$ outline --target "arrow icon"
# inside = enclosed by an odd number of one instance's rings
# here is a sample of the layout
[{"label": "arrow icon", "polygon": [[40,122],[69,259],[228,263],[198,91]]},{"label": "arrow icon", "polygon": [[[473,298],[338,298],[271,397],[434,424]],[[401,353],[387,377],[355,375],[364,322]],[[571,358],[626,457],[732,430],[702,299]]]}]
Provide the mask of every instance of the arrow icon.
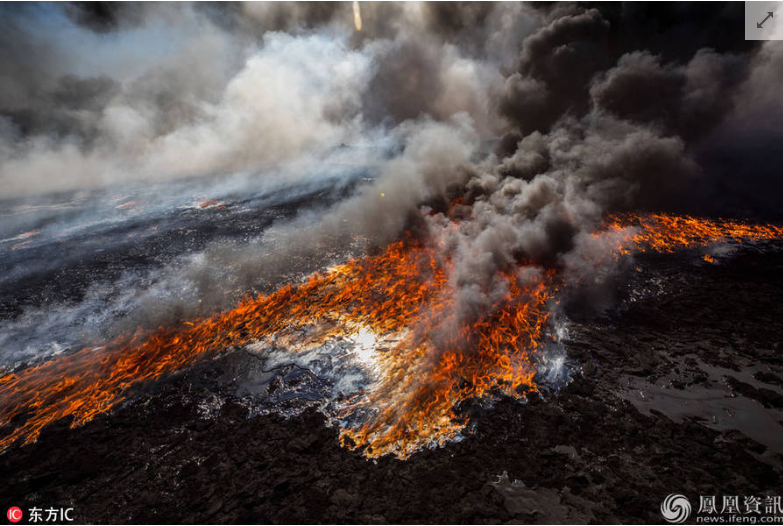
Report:
[{"label": "arrow icon", "polygon": [[764,23],[766,22],[766,20],[773,17],[773,12],[768,12],[768,16],[764,18],[761,22],[757,23],[757,28],[762,28]]}]

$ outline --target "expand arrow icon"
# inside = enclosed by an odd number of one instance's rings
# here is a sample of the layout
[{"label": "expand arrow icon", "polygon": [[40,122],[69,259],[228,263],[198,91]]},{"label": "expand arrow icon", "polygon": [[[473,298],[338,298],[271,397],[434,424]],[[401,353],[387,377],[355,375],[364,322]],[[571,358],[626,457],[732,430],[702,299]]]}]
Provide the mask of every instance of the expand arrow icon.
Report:
[{"label": "expand arrow icon", "polygon": [[768,12],[768,16],[764,18],[761,22],[757,23],[757,28],[762,28],[764,23],[766,22],[766,20],[773,17],[773,12]]}]

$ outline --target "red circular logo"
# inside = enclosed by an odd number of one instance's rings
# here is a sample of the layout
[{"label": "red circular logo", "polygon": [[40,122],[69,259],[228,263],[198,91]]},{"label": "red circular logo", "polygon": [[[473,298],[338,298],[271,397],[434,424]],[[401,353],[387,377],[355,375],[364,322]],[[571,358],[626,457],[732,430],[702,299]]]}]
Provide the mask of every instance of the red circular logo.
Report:
[{"label": "red circular logo", "polygon": [[9,508],[7,512],[7,517],[10,522],[15,523],[19,522],[23,518],[23,514],[22,510],[18,507],[14,506]]}]

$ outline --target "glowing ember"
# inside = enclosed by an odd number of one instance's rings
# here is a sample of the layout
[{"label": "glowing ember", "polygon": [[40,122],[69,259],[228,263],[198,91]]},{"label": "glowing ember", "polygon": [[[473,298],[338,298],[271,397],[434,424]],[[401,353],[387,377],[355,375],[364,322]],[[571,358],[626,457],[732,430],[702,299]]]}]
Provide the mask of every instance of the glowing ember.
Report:
[{"label": "glowing ember", "polygon": [[17,236],[11,238],[0,240],[0,243],[4,243],[10,241],[17,241],[24,240],[23,242],[12,245],[9,249],[12,251],[29,248],[31,242],[31,238],[38,235],[40,233],[37,231],[30,231],[21,234]]},{"label": "glowing ember", "polygon": [[221,210],[226,208],[226,206],[221,204],[221,200],[209,200],[199,204],[198,207],[202,209],[208,208],[212,208],[219,209]]},{"label": "glowing ember", "polygon": [[[242,301],[235,309],[206,318],[184,322],[179,326],[138,333],[94,349],[87,349],[0,377],[0,425],[8,430],[0,440],[0,451],[19,441],[25,445],[35,440],[47,424],[69,416],[76,427],[115,407],[140,383],[178,369],[231,347],[273,339],[276,346],[289,346],[293,351],[311,349],[337,337],[353,343],[355,356],[377,376],[367,389],[336,401],[331,418],[339,427],[341,443],[370,457],[392,454],[404,458],[422,447],[442,443],[455,437],[468,423],[459,406],[468,399],[501,394],[518,398],[536,389],[537,353],[547,335],[548,303],[556,295],[557,279],[554,269],[535,280],[520,281],[519,273],[505,272],[496,279],[505,282],[507,293],[488,311],[469,317],[459,314],[449,258],[439,249],[408,238],[390,245],[383,253],[351,261],[311,276],[301,284],[284,286],[275,292]],[[783,237],[783,228],[772,226],[756,226],[730,221],[708,221],[685,216],[632,215],[612,216],[603,234],[621,240],[618,249],[622,255],[634,249],[666,252],[723,240],[763,240]],[[630,235],[616,235],[628,227],[636,227]]]},{"label": "glowing ember", "polygon": [[135,208],[141,205],[143,203],[140,201],[132,201],[122,204],[118,205],[115,207],[116,209],[127,210]]}]

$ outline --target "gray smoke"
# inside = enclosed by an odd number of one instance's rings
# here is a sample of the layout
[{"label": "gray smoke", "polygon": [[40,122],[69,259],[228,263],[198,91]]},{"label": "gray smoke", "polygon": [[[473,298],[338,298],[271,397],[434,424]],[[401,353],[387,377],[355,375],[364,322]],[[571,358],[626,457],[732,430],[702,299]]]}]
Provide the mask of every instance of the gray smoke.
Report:
[{"label": "gray smoke", "polygon": [[[661,210],[773,217],[780,214],[780,183],[774,168],[783,106],[778,93],[783,49],[774,41],[757,46],[741,38],[742,5],[580,5],[362,3],[363,30],[355,32],[350,3],[154,4],[67,4],[63,6],[2,8],[0,65],[7,74],[0,81],[0,186],[9,200],[49,192],[196,177],[219,183],[224,177],[246,172],[248,186],[281,179],[294,184],[308,180],[295,166],[318,165],[346,146],[367,145],[377,153],[348,161],[371,166],[372,180],[329,209],[304,211],[293,221],[275,225],[259,239],[232,243],[217,241],[200,254],[157,271],[136,298],[123,297],[123,311],[132,313],[113,330],[160,323],[228,307],[242,295],[271,287],[314,269],[385,245],[407,228],[441,242],[455,263],[459,316],[471,316],[491,308],[506,290],[500,275],[528,262],[519,280],[536,280],[546,268],[558,268],[576,284],[608,281],[616,264],[603,257],[615,243],[591,237],[609,211]],[[43,8],[65,28],[55,36],[41,32],[35,22]],[[462,198],[447,214],[443,204]]]},{"label": "gray smoke", "polygon": [[304,213],[297,219],[270,227],[260,239],[241,245],[217,242],[182,266],[167,269],[156,278],[156,284],[142,295],[137,313],[119,327],[121,331],[139,325],[156,324],[160,321],[206,314],[231,306],[242,296],[253,290],[263,291],[328,265],[342,262],[350,255],[359,255],[384,246],[398,236],[419,215],[418,204],[445,196],[465,182],[469,176],[468,165],[479,144],[467,115],[461,114],[450,123],[438,123],[428,120],[406,123],[396,131],[402,151],[399,155],[380,163],[376,180],[360,188],[355,195],[322,212]]},{"label": "gray smoke", "polygon": [[[427,116],[446,122],[457,112],[468,112],[485,139],[498,134],[490,99],[502,84],[501,61],[512,54],[509,40],[490,33],[496,18],[512,30],[533,25],[533,16],[520,7],[489,6],[484,28],[486,53],[479,53],[475,41],[462,43],[455,33],[429,29],[440,22],[425,5],[371,4],[365,7],[365,30],[358,34],[353,30],[351,3],[135,4],[98,2],[40,6],[2,7],[0,65],[5,73],[0,82],[0,182],[5,198],[124,183],[222,175],[243,171],[260,172],[305,155],[316,157],[342,144],[355,144],[379,125],[386,130],[407,120]],[[60,32],[45,32],[39,20],[44,16],[56,19]]]},{"label": "gray smoke", "polygon": [[[488,308],[495,303],[503,283],[497,271],[516,268],[521,261],[562,269],[568,284],[593,287],[610,282],[616,262],[610,253],[617,240],[599,240],[589,235],[598,229],[607,213],[628,210],[703,212],[729,214],[748,211],[737,206],[720,207],[737,197],[760,213],[764,211],[743,193],[779,203],[779,192],[772,199],[760,187],[770,190],[778,185],[761,174],[764,185],[751,189],[757,163],[763,173],[771,154],[771,142],[766,142],[755,163],[752,159],[754,148],[746,143],[776,134],[764,129],[772,120],[739,117],[755,113],[748,104],[776,116],[782,100],[770,94],[772,66],[780,47],[771,41],[761,48],[748,50],[745,42],[733,48],[720,41],[727,36],[699,31],[696,40],[716,47],[685,46],[676,53],[656,39],[650,39],[650,50],[640,38],[646,30],[627,32],[639,24],[635,17],[626,20],[611,11],[559,3],[545,14],[543,25],[522,42],[521,49],[496,105],[510,127],[497,149],[497,160],[488,159],[466,185],[457,227],[441,216],[439,220],[458,261],[456,279],[466,301],[462,306],[468,313]],[[743,189],[728,200],[714,197],[726,184],[707,160],[734,154],[750,163],[733,174],[734,185]]]}]

